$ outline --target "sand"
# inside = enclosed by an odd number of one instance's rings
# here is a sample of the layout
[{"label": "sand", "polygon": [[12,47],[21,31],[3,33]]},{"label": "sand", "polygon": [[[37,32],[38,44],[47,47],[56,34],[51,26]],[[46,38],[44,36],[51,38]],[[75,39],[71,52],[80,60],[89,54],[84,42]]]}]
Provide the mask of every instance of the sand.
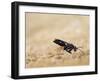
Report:
[{"label": "sand", "polygon": [[[26,16],[26,57],[25,64],[26,68],[44,67],[50,67],[67,66],[76,66],[89,65],[89,55],[90,57],[89,50],[89,16],[83,15],[74,15],[56,14],[50,14],[32,13],[28,13],[27,11]],[[58,45],[53,42],[56,39],[60,39],[73,44],[78,47],[82,47],[80,49],[84,52],[82,52],[79,50],[75,51],[77,52],[72,51],[72,54],[69,53],[64,50],[63,47],[62,47]]]}]

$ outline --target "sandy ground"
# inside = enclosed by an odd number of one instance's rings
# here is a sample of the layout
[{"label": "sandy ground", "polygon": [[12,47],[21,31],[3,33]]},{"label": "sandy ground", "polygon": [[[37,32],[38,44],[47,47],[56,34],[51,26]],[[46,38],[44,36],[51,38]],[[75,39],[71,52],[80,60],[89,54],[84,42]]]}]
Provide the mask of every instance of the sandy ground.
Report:
[{"label": "sandy ground", "polygon": [[[49,14],[31,13],[26,13],[26,58],[25,63],[26,68],[43,67],[63,66],[67,66],[84,65],[89,65],[89,30],[89,16],[77,15],[73,15],[55,14]],[[80,49],[85,53],[83,53],[79,50],[76,52],[72,52],[74,53],[70,54],[62,49],[64,48],[62,47],[61,47],[53,42],[56,38],[59,39],[66,41],[70,43],[72,43],[76,46],[81,48]]]}]

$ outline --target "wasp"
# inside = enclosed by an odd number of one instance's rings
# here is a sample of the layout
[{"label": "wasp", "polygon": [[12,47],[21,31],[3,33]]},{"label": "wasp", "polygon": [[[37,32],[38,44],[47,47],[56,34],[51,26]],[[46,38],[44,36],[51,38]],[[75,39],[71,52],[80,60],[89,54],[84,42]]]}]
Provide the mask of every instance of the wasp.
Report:
[{"label": "wasp", "polygon": [[70,43],[67,42],[59,39],[55,39],[53,42],[65,48],[63,49],[65,50],[69,53],[72,54],[72,51],[76,52],[78,50],[78,46],[77,48],[74,44]]}]

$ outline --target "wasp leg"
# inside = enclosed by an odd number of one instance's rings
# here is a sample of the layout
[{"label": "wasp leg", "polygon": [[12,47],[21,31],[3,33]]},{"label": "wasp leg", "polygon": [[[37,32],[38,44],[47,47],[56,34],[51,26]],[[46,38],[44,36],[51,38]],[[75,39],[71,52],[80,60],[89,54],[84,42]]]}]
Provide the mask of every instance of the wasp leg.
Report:
[{"label": "wasp leg", "polygon": [[66,50],[71,54],[73,53],[71,53],[72,49],[71,49]]},{"label": "wasp leg", "polygon": [[66,46],[65,45],[64,50],[65,50],[69,53],[71,54],[71,50],[73,50],[68,47]]}]

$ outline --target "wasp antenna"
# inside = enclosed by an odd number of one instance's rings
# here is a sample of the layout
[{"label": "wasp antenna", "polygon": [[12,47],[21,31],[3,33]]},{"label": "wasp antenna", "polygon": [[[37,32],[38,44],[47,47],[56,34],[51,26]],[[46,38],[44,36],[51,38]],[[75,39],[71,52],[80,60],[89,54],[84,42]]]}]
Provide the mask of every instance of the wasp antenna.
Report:
[{"label": "wasp antenna", "polygon": [[84,48],[82,47],[76,47],[79,48]]},{"label": "wasp antenna", "polygon": [[80,48],[79,50],[81,51],[82,55],[85,55],[84,50],[83,52]]}]

